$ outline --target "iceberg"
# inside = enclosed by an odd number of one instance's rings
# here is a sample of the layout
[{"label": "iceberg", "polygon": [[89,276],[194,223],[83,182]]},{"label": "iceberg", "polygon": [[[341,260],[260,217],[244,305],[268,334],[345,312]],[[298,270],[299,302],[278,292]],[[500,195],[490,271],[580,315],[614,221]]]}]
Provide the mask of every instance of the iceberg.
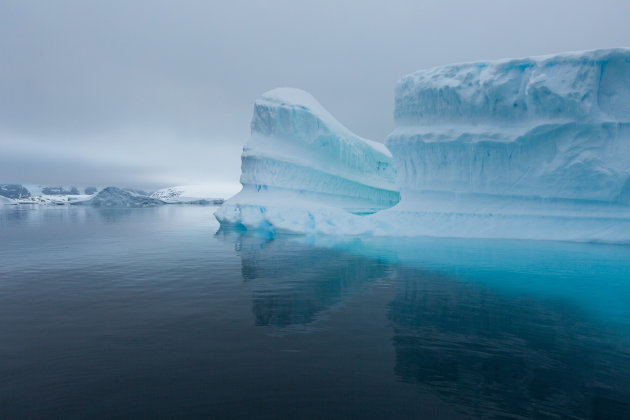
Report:
[{"label": "iceberg", "polygon": [[[391,154],[384,144],[361,138],[351,132],[340,123],[309,94],[301,90],[289,88],[279,88],[267,92],[255,102],[250,137],[243,150],[241,182],[243,190],[225,203],[214,215],[223,224],[235,224],[250,228],[267,227],[285,223],[301,225],[288,230],[304,230],[311,224],[314,211],[355,214],[368,214],[394,205],[401,199],[396,186],[396,171]],[[271,221],[275,215],[281,219]]]},{"label": "iceberg", "polygon": [[396,88],[395,109],[395,129],[386,142],[396,159],[399,169],[399,185],[404,189],[475,193],[501,195],[548,197],[630,203],[630,50],[619,49],[572,53],[544,57],[453,65],[417,72],[401,79]]},{"label": "iceberg", "polygon": [[630,49],[614,49],[567,53],[549,56],[451,65],[417,72],[403,78],[395,88],[395,129],[385,140],[398,168],[398,182],[403,198],[394,215],[387,216],[411,224],[408,234],[439,236],[511,238],[628,242],[630,238],[630,73]]},{"label": "iceberg", "polygon": [[8,197],[2,196],[4,195],[0,195],[0,206],[5,205],[16,205],[17,203],[18,202]]},{"label": "iceberg", "polygon": [[[386,138],[384,154],[393,156],[387,167],[396,178],[395,186],[378,184],[384,191],[400,191],[401,199],[397,205],[394,199],[367,215],[355,214],[345,206],[324,209],[316,204],[306,210],[289,200],[268,212],[258,211],[259,227],[302,233],[319,232],[326,234],[538,239],[630,243],[630,48],[566,53],[547,56],[449,65],[416,72],[401,79],[395,89],[394,131]],[[263,155],[272,148],[272,142],[255,142],[253,148],[246,147],[243,156],[243,185],[256,181],[264,171],[253,171],[245,157]],[[273,187],[309,184],[321,179],[310,174],[288,169]],[[292,120],[279,112],[264,113],[256,108],[271,101],[263,100],[255,109],[252,139],[263,116],[268,125],[282,125]],[[309,127],[293,123],[292,138],[308,137]],[[302,167],[309,167],[320,159],[315,151],[303,156]],[[339,173],[338,169],[328,166],[327,173]]]}]

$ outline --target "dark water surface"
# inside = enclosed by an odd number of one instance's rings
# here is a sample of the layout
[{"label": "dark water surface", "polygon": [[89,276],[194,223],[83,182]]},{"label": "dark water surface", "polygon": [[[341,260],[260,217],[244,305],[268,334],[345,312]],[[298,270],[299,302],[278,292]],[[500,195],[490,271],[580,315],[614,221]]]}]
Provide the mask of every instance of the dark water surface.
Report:
[{"label": "dark water surface", "polygon": [[0,211],[0,418],[161,418],[184,417],[231,418],[630,418],[630,247],[546,242],[415,239],[269,237],[219,230],[209,207],[167,206],[158,209],[104,210],[85,208],[5,208]]}]

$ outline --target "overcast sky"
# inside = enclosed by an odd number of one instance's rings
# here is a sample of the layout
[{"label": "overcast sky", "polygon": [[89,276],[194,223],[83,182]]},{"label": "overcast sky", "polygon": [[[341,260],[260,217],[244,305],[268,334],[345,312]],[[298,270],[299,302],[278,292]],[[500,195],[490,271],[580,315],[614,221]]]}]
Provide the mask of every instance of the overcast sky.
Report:
[{"label": "overcast sky", "polygon": [[148,188],[182,184],[237,182],[240,172],[240,151],[248,137],[253,101],[267,90],[283,85],[307,90],[348,128],[364,137],[382,141],[393,127],[393,88],[399,78],[418,69],[457,62],[544,54],[572,50],[630,46],[630,0],[445,1],[235,1],[124,1],[0,0],[0,183],[25,183],[134,186]]}]

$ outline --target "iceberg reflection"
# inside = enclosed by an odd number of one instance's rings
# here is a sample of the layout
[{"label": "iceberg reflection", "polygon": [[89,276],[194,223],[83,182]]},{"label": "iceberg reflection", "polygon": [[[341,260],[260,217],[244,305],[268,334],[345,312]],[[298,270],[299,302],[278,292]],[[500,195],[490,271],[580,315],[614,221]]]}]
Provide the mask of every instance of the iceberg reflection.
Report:
[{"label": "iceberg reflection", "polygon": [[[421,394],[437,396],[463,416],[559,416],[619,418],[630,411],[630,309],[622,305],[628,290],[628,262],[624,258],[630,251],[627,247],[516,241],[474,241],[422,239],[387,241],[376,238],[357,240],[339,240],[329,237],[310,238],[278,235],[273,238],[248,234],[232,235],[241,258],[243,280],[252,286],[252,310],[256,326],[294,327],[311,325],[342,303],[341,317],[366,309],[350,300],[354,296],[381,293],[392,298],[381,300],[391,335],[381,339],[391,341],[396,356],[391,371],[399,381],[416,386]],[[337,329],[334,323],[323,328]],[[377,283],[386,287],[369,287]]]}]

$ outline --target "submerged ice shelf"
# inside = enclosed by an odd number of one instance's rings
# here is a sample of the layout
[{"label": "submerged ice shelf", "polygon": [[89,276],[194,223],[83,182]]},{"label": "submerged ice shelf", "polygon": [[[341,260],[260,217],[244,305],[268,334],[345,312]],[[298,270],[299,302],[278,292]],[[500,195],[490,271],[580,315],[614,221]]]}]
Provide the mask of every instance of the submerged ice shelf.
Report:
[{"label": "submerged ice shelf", "polygon": [[[216,213],[222,223],[240,223],[247,227],[304,233],[351,234],[545,239],[587,241],[630,242],[630,49],[612,49],[520,59],[452,65],[420,71],[401,79],[395,90],[395,128],[386,141],[386,146],[355,138],[305,92],[281,89],[269,92],[256,102],[251,137],[243,152],[242,193]],[[365,216],[356,215],[362,211],[384,210]]]}]

